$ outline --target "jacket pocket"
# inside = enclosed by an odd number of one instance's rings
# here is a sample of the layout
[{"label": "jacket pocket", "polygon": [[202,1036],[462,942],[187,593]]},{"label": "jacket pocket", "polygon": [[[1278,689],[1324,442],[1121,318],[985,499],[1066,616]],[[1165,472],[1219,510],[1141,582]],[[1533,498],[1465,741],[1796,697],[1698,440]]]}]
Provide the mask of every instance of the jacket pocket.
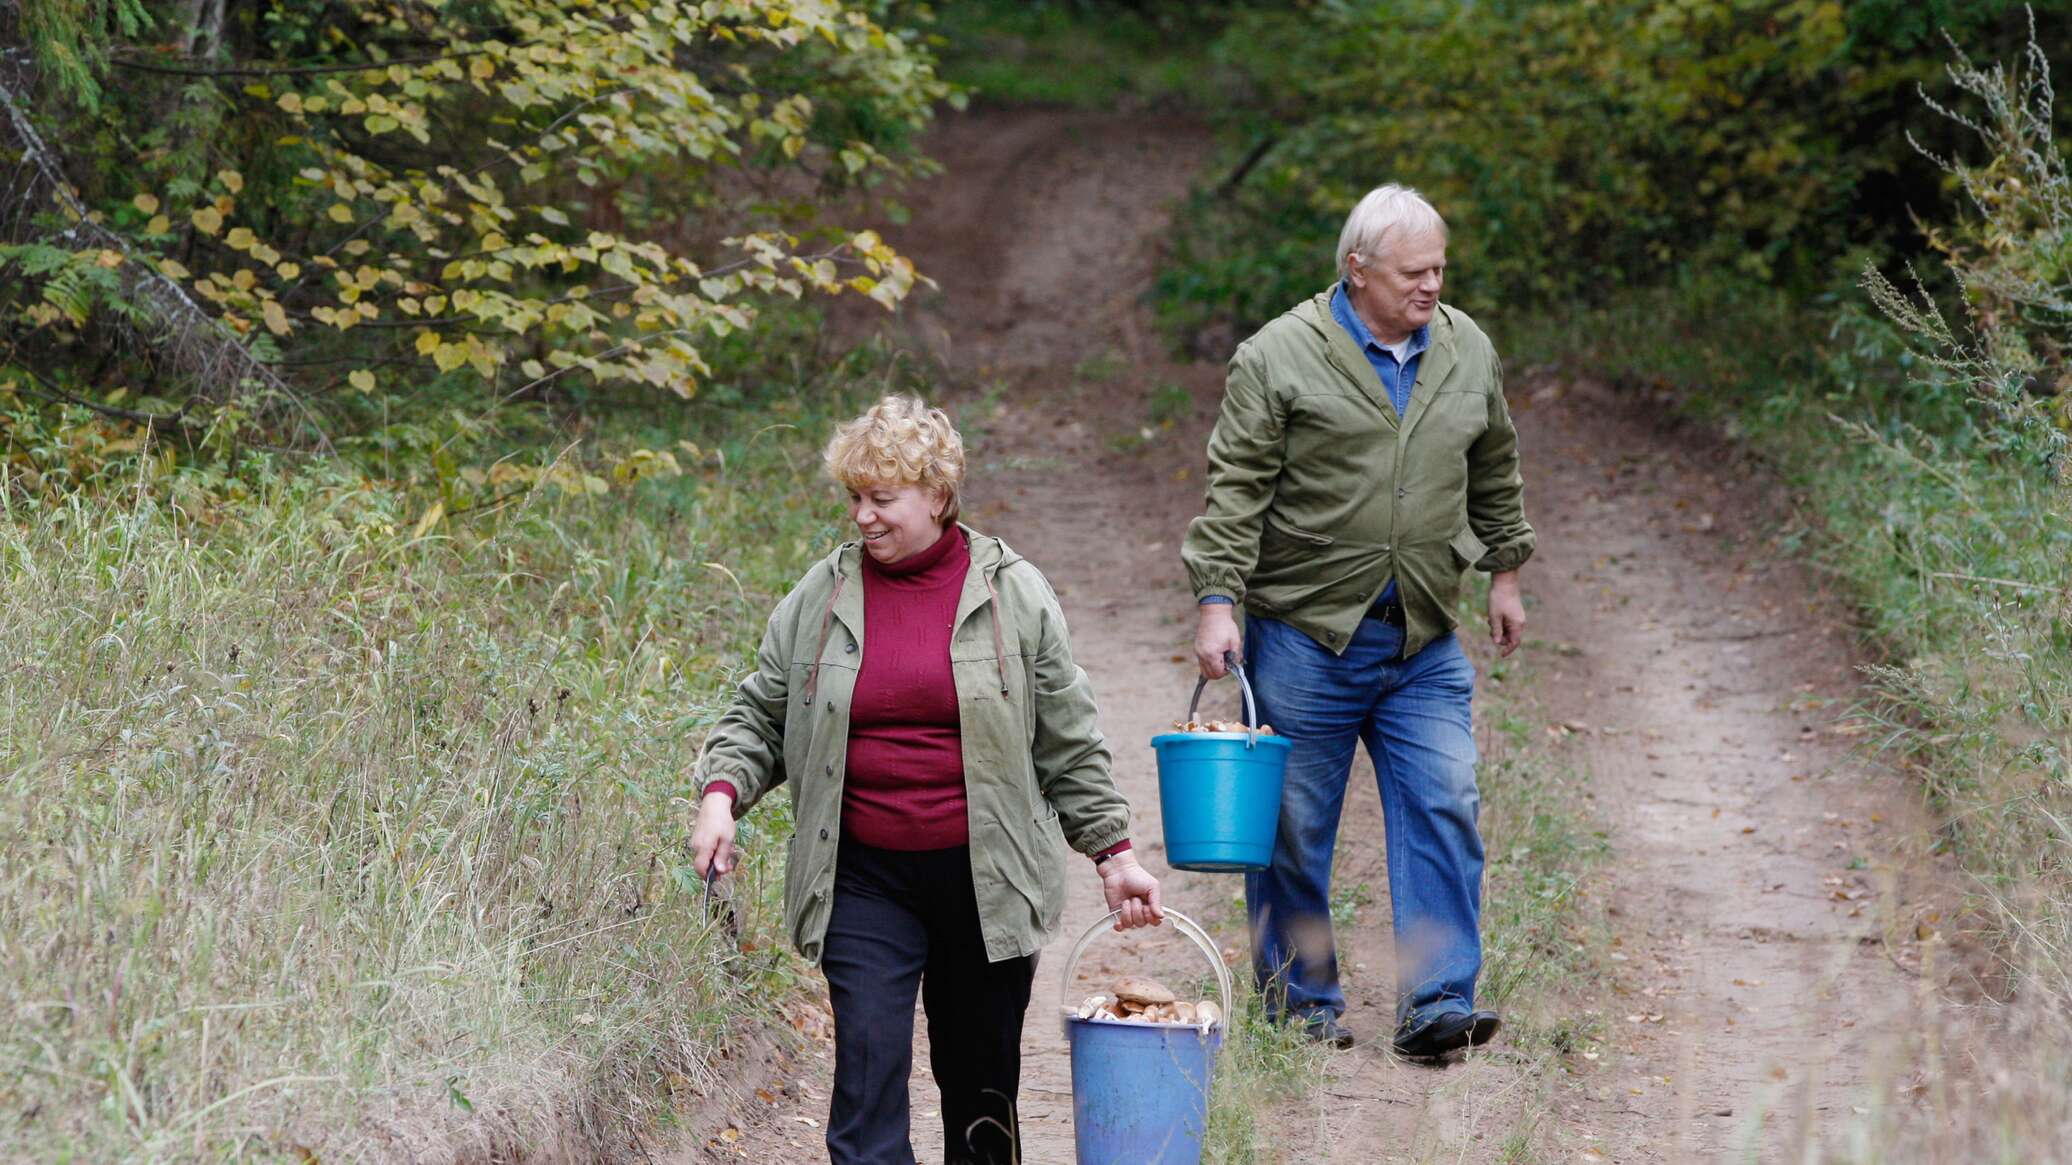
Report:
[{"label": "jacket pocket", "polygon": [[1273,518],[1269,516],[1266,521],[1267,530],[1295,541],[1318,547],[1329,546],[1335,542],[1333,537],[1303,529]]},{"label": "jacket pocket", "polygon": [[1465,526],[1450,539],[1449,546],[1460,568],[1466,569],[1482,558],[1488,549],[1474,533],[1471,527]]}]

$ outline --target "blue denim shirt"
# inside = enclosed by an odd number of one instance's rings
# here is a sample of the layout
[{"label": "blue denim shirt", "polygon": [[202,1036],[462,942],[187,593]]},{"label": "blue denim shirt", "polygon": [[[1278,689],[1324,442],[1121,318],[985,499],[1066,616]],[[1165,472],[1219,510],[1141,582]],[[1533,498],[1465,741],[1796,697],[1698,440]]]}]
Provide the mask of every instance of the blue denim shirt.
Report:
[{"label": "blue denim shirt", "polygon": [[1422,353],[1430,346],[1430,325],[1421,326],[1411,334],[1405,358],[1399,367],[1395,355],[1379,343],[1351,306],[1345,284],[1342,280],[1332,293],[1331,306],[1332,318],[1352,336],[1386,389],[1390,401],[1400,418],[1407,410]]},{"label": "blue denim shirt", "polygon": [[[1407,411],[1422,353],[1430,346],[1430,325],[1420,326],[1411,335],[1404,360],[1399,364],[1394,354],[1378,342],[1351,306],[1345,284],[1342,279],[1333,292],[1330,306],[1334,320],[1348,332],[1364,354],[1385,388],[1391,403],[1400,418]],[[1395,600],[1397,591],[1396,581],[1391,577],[1376,600],[1377,607]],[[1211,595],[1204,603],[1230,603],[1229,598]]]}]

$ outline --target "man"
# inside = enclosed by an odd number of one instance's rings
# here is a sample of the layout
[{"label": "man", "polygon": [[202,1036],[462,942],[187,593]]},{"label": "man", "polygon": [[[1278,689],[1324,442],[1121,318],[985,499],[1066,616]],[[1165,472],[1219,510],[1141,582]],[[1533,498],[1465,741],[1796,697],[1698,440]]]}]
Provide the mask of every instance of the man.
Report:
[{"label": "man", "polygon": [[[1448,233],[1441,217],[1416,191],[1388,184],[1366,194],[1349,216],[1337,247],[1338,283],[1269,323],[1239,346],[1230,363],[1225,398],[1210,444],[1206,513],[1189,524],[1182,554],[1199,607],[1196,652],[1203,675],[1223,676],[1226,657],[1245,660],[1262,718],[1293,743],[1271,868],[1246,875],[1256,977],[1277,1020],[1302,1022],[1315,1039],[1350,1047],[1329,916],[1329,882],[1336,835],[1356,742],[1364,741],[1378,774],[1399,970],[1396,1051],[1424,1059],[1488,1040],[1500,1017],[1473,1004],[1481,953],[1478,924],[1483,863],[1470,710],[1475,672],[1452,631],[1464,569],[1490,572],[1490,636],[1504,656],[1520,644],[1525,620],[1517,573],[1536,545],[1523,513],[1517,444],[1492,343],[1464,313],[1439,303]],[[1241,636],[1233,611],[1240,602],[1247,616]]]}]

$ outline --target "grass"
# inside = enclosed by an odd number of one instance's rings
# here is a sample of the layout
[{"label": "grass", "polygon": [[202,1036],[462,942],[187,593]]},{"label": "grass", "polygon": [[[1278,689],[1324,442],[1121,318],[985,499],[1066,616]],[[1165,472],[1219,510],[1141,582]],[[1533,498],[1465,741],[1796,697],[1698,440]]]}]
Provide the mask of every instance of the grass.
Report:
[{"label": "grass", "polygon": [[[738,413],[689,409],[674,432],[705,451],[680,477],[652,478],[601,496],[541,484],[494,512],[419,526],[430,496],[330,464],[237,482],[179,474],[46,504],[0,494],[0,986],[0,1160],[76,1161],[424,1159],[568,1139],[608,1143],[659,1101],[703,1089],[730,1024],[771,1022],[796,983],[774,899],[786,811],[778,803],[750,818],[739,898],[745,955],[710,925],[685,849],[693,752],[755,642],[770,603],[832,539],[838,508],[817,474],[816,441],[862,388],[820,381],[769,394]],[[608,460],[593,442],[564,458],[601,474]]]},{"label": "grass", "polygon": [[[1961,937],[1988,947],[1988,972],[1977,978],[1945,952],[1940,973],[1958,976],[1962,993],[1987,999],[1979,1010],[1924,990],[1919,1040],[1891,1062],[1926,1064],[1931,1080],[1886,1078],[1868,1116],[1821,1159],[1859,1162],[2012,1161],[2052,1158],[2072,1131],[2072,826],[2072,579],[2072,492],[2039,463],[2031,448],[1981,415],[1960,386],[1917,358],[1889,325],[1854,308],[1814,313],[1762,289],[1719,285],[1655,291],[1555,324],[1523,347],[1561,354],[1562,364],[1657,394],[1722,427],[1793,490],[1799,510],[1779,537],[1848,590],[1881,662],[1866,669],[1861,715],[1875,761],[1910,775],[1941,820],[1938,840],[1967,870],[1971,933]],[[1969,1065],[1972,1046],[1995,1045],[1961,1087],[1942,1077],[1945,1066]],[[1946,1059],[1932,1051],[1938,1040],[1953,1045]]]},{"label": "grass", "polygon": [[1084,0],[950,0],[937,8],[939,74],[983,100],[1015,105],[1046,105],[1095,110],[1167,102],[1200,104],[1218,99],[1218,78],[1203,68],[1204,50],[1222,24],[1214,10],[1163,1],[1125,7]]}]

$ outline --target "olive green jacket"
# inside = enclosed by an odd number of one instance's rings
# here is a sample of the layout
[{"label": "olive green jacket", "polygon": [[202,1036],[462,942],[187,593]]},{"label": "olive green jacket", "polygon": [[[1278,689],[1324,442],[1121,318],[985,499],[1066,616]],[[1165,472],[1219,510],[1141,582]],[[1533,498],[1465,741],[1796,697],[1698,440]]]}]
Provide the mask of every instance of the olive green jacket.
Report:
[{"label": "olive green jacket", "polygon": [[1224,401],[1210,443],[1206,513],[1190,523],[1181,552],[1197,600],[1219,595],[1241,603],[1247,611],[1288,622],[1334,652],[1343,652],[1390,577],[1396,578],[1406,618],[1405,657],[1452,629],[1463,570],[1514,571],[1532,555],[1536,536],[1524,517],[1516,435],[1502,391],[1500,363],[1490,341],[1466,314],[1441,303],[1434,316],[1408,407],[1400,420],[1370,362],[1332,316],[1328,289],[1270,322],[1239,346],[1230,363]]},{"label": "olive green jacket", "polygon": [[[1111,753],[1099,728],[1091,681],[1072,659],[1066,624],[1054,592],[1040,571],[1000,541],[959,526],[969,543],[971,563],[957,608],[950,653],[959,704],[972,872],[987,956],[994,961],[1035,953],[1063,910],[1065,845],[1090,856],[1128,837],[1128,806],[1110,780]],[[768,621],[755,668],[707,739],[698,766],[698,786],[720,778],[735,785],[737,818],[780,783],[792,791],[795,826],[785,872],[785,913],[793,941],[804,956],[818,963],[830,913],[841,824],[850,710],[865,636],[860,543],[848,541],[811,569],[779,604]]]}]

